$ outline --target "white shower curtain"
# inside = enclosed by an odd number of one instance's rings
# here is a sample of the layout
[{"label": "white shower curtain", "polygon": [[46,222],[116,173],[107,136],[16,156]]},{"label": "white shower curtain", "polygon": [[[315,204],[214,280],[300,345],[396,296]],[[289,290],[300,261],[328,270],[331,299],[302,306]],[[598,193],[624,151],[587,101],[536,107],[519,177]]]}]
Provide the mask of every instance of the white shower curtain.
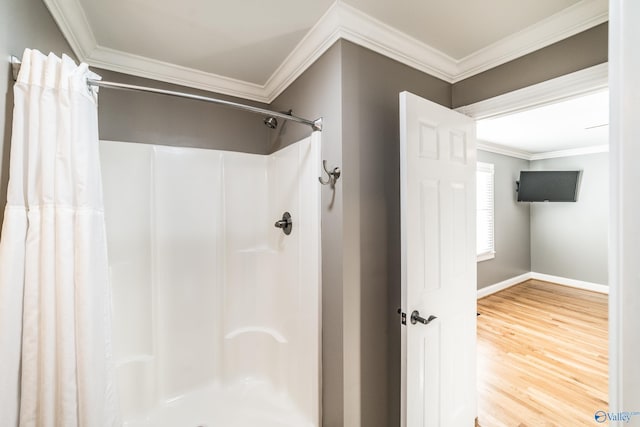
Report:
[{"label": "white shower curtain", "polygon": [[85,63],[78,66],[68,57],[46,56],[37,51],[26,49],[20,73],[14,88],[14,107],[8,197],[0,243],[0,425],[4,427],[110,427],[120,425],[111,360],[110,299],[100,168],[98,150],[97,93],[87,87],[86,78],[100,78],[89,71]]}]

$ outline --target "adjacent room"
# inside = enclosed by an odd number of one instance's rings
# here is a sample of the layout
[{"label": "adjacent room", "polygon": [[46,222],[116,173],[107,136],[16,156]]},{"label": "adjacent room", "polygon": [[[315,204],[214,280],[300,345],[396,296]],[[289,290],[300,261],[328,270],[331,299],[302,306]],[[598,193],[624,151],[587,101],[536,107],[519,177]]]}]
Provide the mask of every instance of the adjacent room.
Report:
[{"label": "adjacent room", "polygon": [[608,319],[608,245],[607,236],[609,191],[608,140],[608,90],[597,88],[588,93],[511,114],[497,116],[478,121],[478,212],[477,216],[478,288],[478,378],[479,422],[481,426],[534,425],[577,425],[592,422],[595,413],[607,407]]}]

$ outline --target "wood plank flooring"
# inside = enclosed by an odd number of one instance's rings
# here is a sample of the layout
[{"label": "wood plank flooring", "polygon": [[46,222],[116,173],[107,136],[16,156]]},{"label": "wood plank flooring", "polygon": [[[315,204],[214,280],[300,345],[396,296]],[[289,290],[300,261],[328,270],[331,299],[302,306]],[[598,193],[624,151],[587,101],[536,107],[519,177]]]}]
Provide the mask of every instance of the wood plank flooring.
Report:
[{"label": "wood plank flooring", "polygon": [[594,423],[594,413],[598,410],[607,410],[608,386],[608,322],[607,295],[572,288],[535,280],[531,280],[478,300],[478,425],[482,427],[516,426],[520,427],[547,426],[585,426],[606,425]]}]

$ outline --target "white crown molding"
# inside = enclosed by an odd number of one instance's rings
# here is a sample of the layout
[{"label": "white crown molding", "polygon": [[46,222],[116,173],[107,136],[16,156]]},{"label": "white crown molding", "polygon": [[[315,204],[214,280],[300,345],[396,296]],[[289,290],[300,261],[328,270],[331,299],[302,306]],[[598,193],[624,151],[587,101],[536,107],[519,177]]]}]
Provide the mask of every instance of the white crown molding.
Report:
[{"label": "white crown molding", "polygon": [[514,148],[492,143],[483,141],[478,141],[476,146],[478,150],[489,152],[502,155],[508,156],[530,161],[533,154],[527,151],[519,150]]},{"label": "white crown molding", "polygon": [[453,83],[457,82],[540,49],[577,34],[602,23],[607,22],[608,18],[608,0],[583,0],[537,23],[473,53],[458,61],[458,71],[453,79]]},{"label": "white crown molding", "polygon": [[455,60],[435,49],[377,20],[342,2],[336,1],[299,43],[267,81],[265,91],[270,102],[281,93],[339,39],[347,40],[450,83],[456,71]]},{"label": "white crown molding", "polygon": [[554,158],[578,156],[608,152],[609,150],[609,145],[602,145],[582,147],[571,149],[562,150],[547,152],[535,153],[506,146],[483,141],[477,141],[477,150],[484,151],[507,156],[529,161],[541,160]]},{"label": "white crown molding", "polygon": [[292,83],[336,42],[340,37],[339,25],[340,21],[339,3],[335,2],[313,27],[307,33],[269,78],[265,84],[264,89],[265,96],[269,104]]},{"label": "white crown molding", "polygon": [[532,26],[501,40],[458,61],[453,58],[338,0],[307,34],[270,78],[266,85],[267,96],[272,101],[301,74],[338,39],[347,40],[423,72],[451,83],[459,81],[478,73],[485,71],[579,33],[608,20],[608,4],[606,0],[584,0]]},{"label": "white crown molding", "polygon": [[262,102],[270,103],[339,39],[347,40],[450,83],[458,81],[549,45],[605,21],[607,17],[607,0],[584,0],[536,24],[460,60],[455,59],[338,0],[326,12],[264,84],[248,82],[130,54],[100,46],[96,41],[83,10],[77,0],[43,0],[46,4],[78,58],[92,66],[219,93]]},{"label": "white crown molding", "polygon": [[92,66],[132,75],[214,92],[265,103],[269,101],[262,85],[238,80],[164,62],[104,47],[98,45],[89,24],[83,9],[77,0],[43,0],[79,61],[84,62]]},{"label": "white crown molding", "polygon": [[582,147],[573,149],[562,150],[549,152],[537,153],[532,154],[529,160],[533,161],[536,160],[541,160],[555,158],[576,156],[594,154],[600,153],[604,153],[609,151],[609,145],[599,145],[595,146]]},{"label": "white crown molding", "polygon": [[197,70],[122,52],[98,46],[85,61],[92,66],[132,75],[184,86],[266,103],[270,101],[264,96],[264,86],[213,74]]},{"label": "white crown molding", "polygon": [[77,0],[43,0],[77,58],[81,62],[86,62],[86,58],[96,49],[97,43],[83,9],[80,5]]},{"label": "white crown molding", "polygon": [[341,17],[340,31],[342,38],[416,69],[451,83],[455,79],[458,69],[455,59],[436,49],[344,3],[339,2]]}]

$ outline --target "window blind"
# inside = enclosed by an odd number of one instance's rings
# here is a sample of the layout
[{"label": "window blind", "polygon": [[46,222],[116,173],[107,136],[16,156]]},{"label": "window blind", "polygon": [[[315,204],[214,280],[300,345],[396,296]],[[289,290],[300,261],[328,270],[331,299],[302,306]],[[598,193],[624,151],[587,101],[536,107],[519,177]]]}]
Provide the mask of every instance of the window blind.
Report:
[{"label": "window blind", "polygon": [[478,261],[493,258],[495,254],[494,229],[494,165],[487,163],[477,162],[477,214],[476,218],[477,222],[477,236],[476,245]]}]

